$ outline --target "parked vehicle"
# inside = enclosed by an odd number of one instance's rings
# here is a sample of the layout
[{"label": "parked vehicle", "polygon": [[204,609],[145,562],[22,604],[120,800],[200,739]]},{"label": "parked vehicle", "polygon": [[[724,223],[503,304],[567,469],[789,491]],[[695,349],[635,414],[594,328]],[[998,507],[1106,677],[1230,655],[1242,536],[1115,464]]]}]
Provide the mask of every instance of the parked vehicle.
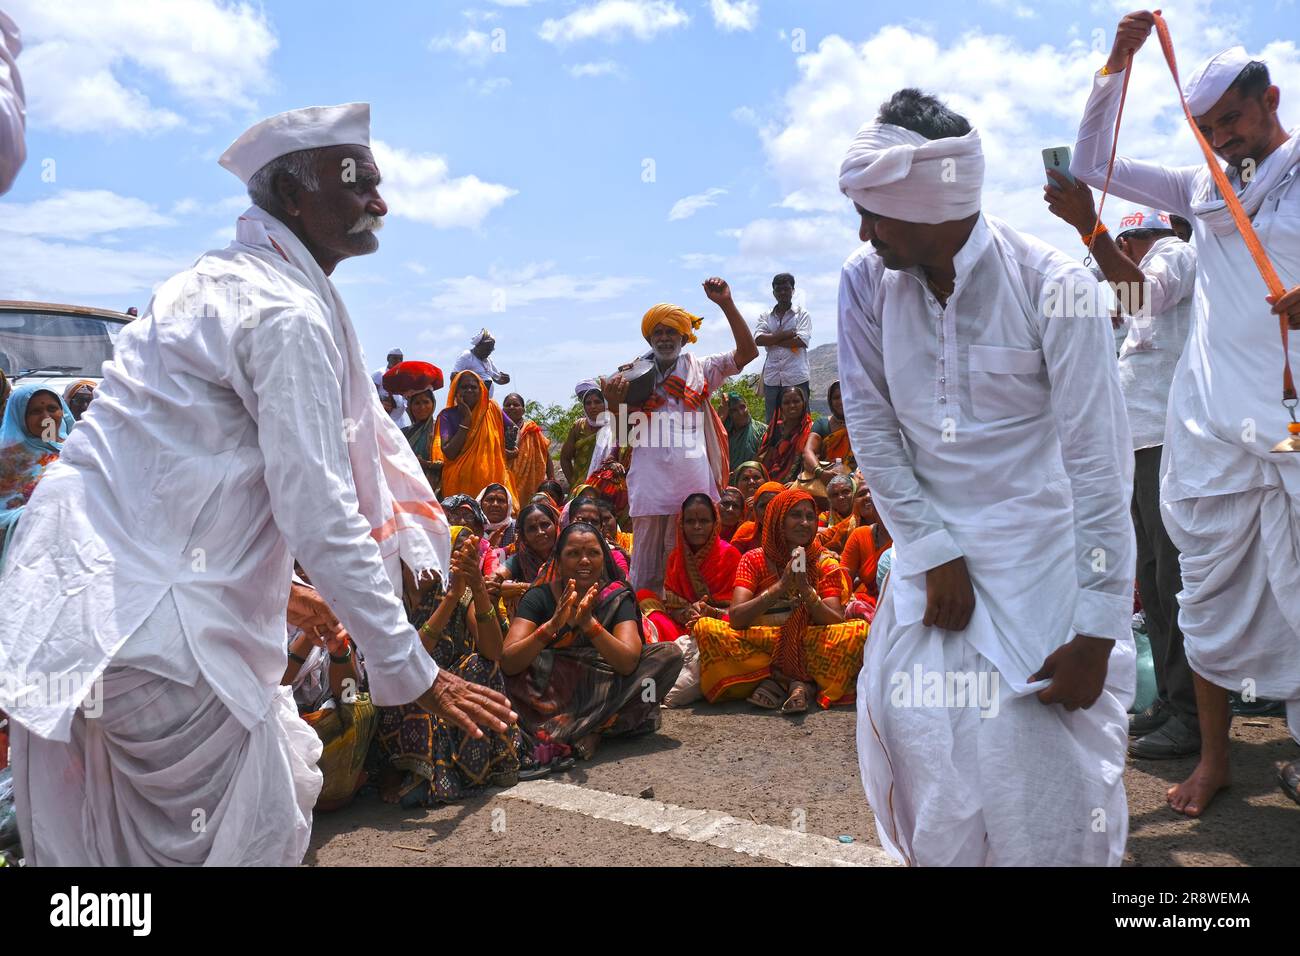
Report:
[{"label": "parked vehicle", "polygon": [[132,317],[115,311],[90,307],[33,302],[0,300],[0,368],[13,384],[33,383],[47,385],[60,396],[69,384],[80,379],[101,380],[103,363],[112,358],[114,345],[118,335]]}]

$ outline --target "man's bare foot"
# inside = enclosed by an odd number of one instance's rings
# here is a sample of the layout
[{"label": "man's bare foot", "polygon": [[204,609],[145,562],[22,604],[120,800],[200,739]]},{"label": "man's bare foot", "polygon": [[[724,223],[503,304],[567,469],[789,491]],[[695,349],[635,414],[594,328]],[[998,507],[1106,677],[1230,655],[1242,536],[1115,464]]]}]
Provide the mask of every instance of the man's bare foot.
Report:
[{"label": "man's bare foot", "polygon": [[395,804],[400,801],[400,789],[404,773],[388,765],[381,772],[378,785],[380,796],[384,803]]},{"label": "man's bare foot", "polygon": [[601,734],[598,732],[593,732],[574,742],[573,749],[575,755],[584,760],[591,760],[598,748],[601,740]]},{"label": "man's bare foot", "polygon": [[1190,817],[1198,817],[1202,815],[1219,791],[1229,786],[1230,778],[1227,763],[1208,759],[1203,755],[1193,772],[1185,781],[1170,788],[1167,792],[1167,801],[1174,811]]}]

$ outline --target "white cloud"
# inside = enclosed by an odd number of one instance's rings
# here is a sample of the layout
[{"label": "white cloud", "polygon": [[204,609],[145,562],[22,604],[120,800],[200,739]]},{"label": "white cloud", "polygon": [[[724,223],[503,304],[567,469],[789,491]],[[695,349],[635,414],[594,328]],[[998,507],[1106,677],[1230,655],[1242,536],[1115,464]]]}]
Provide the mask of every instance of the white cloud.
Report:
[{"label": "white cloud", "polygon": [[757,23],[759,10],[757,0],[710,0],[710,4],[715,26],[726,32],[745,31],[752,31]]},{"label": "white cloud", "polygon": [[735,239],[740,260],[765,269],[770,265],[781,269],[780,263],[826,255],[837,256],[842,260],[853,247],[855,231],[851,215],[833,216],[823,216],[785,219],[764,218],[755,220],[738,229],[724,230],[721,234]]},{"label": "white cloud", "polygon": [[726,262],[726,257],[718,254],[710,253],[685,253],[678,257],[682,267],[694,271],[705,269],[709,267],[721,265]]},{"label": "white cloud", "polygon": [[589,62],[571,65],[567,68],[570,75],[576,78],[582,78],[597,77],[607,75],[623,75],[623,69],[617,62],[610,60]]},{"label": "white cloud", "polygon": [[[847,200],[837,190],[838,167],[845,149],[861,124],[873,118],[879,105],[902,85],[921,87],[967,117],[980,132],[986,159],[984,209],[1073,253],[1078,240],[1047,210],[1041,198],[1041,148],[1072,144],[1094,74],[1103,56],[1093,49],[1090,28],[1081,35],[1062,29],[1059,44],[1027,46],[1008,36],[971,31],[946,42],[901,26],[885,26],[859,43],[832,34],[798,61],[799,78],[785,91],[783,117],[759,131],[769,166],[785,196],[781,206],[800,212],[851,212]],[[1123,154],[1174,165],[1198,163],[1199,159],[1158,44],[1153,38],[1137,56],[1126,105],[1120,149]],[[1207,56],[1238,41],[1239,9],[1202,0],[1175,0],[1164,9],[1185,74]],[[1300,52],[1292,40],[1276,41],[1260,52],[1282,89],[1300,87]],[[768,219],[743,229],[740,241],[770,248],[764,237],[776,235]],[[836,244],[828,243],[827,255],[842,261],[856,241],[838,224]],[[1107,50],[1122,11],[1117,7],[1104,27]],[[1283,100],[1283,126],[1296,122],[1297,110]]]},{"label": "white cloud", "polygon": [[440,228],[477,228],[491,211],[516,194],[518,190],[504,185],[485,182],[473,175],[451,177],[446,159],[436,154],[418,154],[375,140],[372,147],[383,178],[382,190],[392,215],[412,219]]},{"label": "white cloud", "polygon": [[612,276],[578,276],[554,272],[554,262],[529,263],[520,269],[510,270],[493,267],[485,277],[470,275],[442,280],[434,297],[439,309],[449,313],[467,315],[514,314],[544,302],[596,302],[614,299],[647,282],[644,277]]},{"label": "white cloud", "polygon": [[212,202],[207,202],[189,197],[174,201],[169,214],[174,217],[223,216],[237,216],[252,204],[246,193],[231,196]]},{"label": "white cloud", "polygon": [[491,77],[482,79],[471,78],[466,81],[466,88],[479,96],[489,96],[498,91],[510,87],[512,82],[509,77]]},{"label": "white cloud", "polygon": [[687,25],[691,18],[670,0],[598,0],[598,2],[582,7],[561,18],[545,20],[539,32],[542,39],[559,45],[589,39],[616,40],[628,34],[644,41],[652,40],[657,33]]},{"label": "white cloud", "polygon": [[669,221],[677,221],[692,217],[695,213],[704,208],[715,206],[717,198],[726,194],[728,190],[718,187],[711,187],[702,193],[690,195],[678,200],[671,209],[668,217]]},{"label": "white cloud", "polygon": [[155,104],[141,86],[141,73],[160,78],[171,93],[199,112],[218,113],[253,105],[255,93],[270,84],[269,60],[278,43],[264,12],[253,4],[208,0],[169,0],[165,3],[136,0],[9,0],[8,11],[23,29],[26,46],[20,63],[29,100],[29,121],[35,126],[46,126],[73,133],[118,131],[150,133],[183,125],[187,121],[174,110]]},{"label": "white cloud", "polygon": [[504,33],[497,35],[499,28],[495,28],[493,34],[470,28],[461,35],[448,34],[432,38],[429,42],[429,49],[438,52],[453,52],[470,61],[482,64],[494,51],[494,43],[498,44],[504,40]]},{"label": "white cloud", "polygon": [[77,239],[131,229],[173,225],[173,220],[159,213],[153,205],[137,198],[122,196],[107,190],[62,190],[53,196],[28,203],[0,203],[0,231],[35,237]]},{"label": "white cloud", "polygon": [[188,266],[195,259],[192,251],[181,254],[51,242],[35,237],[0,234],[0,286],[12,298],[78,304],[101,304],[124,310],[131,303],[143,308],[156,284]]}]

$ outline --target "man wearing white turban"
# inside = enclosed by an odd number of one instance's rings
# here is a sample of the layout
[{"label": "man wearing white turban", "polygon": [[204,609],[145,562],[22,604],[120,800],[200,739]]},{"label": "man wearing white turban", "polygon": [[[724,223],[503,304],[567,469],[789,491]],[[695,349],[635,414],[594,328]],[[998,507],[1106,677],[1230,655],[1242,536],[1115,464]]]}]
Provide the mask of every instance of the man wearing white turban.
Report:
[{"label": "man wearing white turban", "polygon": [[1082,265],[980,211],[983,162],[978,133],[934,98],[911,89],[896,93],[857,135],[843,163],[840,184],[861,217],[862,246],[843,266],[839,302],[839,349],[845,417],[859,465],[894,539],[895,560],[878,608],[858,684],[858,748],[863,780],[883,845],[898,859],[916,865],[1119,865],[1129,826],[1123,780],[1127,710],[1135,685],[1135,654],[1130,627],[1135,546],[1128,510],[1132,464],[1128,426],[1099,285]]},{"label": "man wearing white turban", "polygon": [[25,133],[25,105],[23,85],[15,61],[22,48],[21,35],[14,21],[0,9],[0,196],[9,190],[26,158]]},{"label": "man wearing white turban", "polygon": [[260,122],[240,136],[219,161],[246,183],[253,205],[239,217],[234,242],[162,284],[145,312],[122,332],[93,404],[33,495],[6,559],[0,627],[0,706],[12,717],[15,796],[21,839],[28,861],[41,865],[297,865],[305,854],[320,780],[320,738],[298,717],[289,688],[279,686],[286,666],[286,619],[308,631],[322,616],[289,599],[295,557],[364,654],[372,698],[379,705],[418,703],[481,736],[477,723],[502,731],[511,715],[506,698],[437,668],[409,623],[401,599],[405,575],[422,580],[448,569],[449,528],[406,441],[378,402],[347,309],[328,277],[341,260],[377,249],[375,231],[386,212],[370,144],[367,103],[293,110]]},{"label": "man wearing white turban", "polygon": [[510,375],[498,369],[490,357],[495,348],[496,340],[486,328],[483,328],[471,338],[471,348],[463,351],[457,359],[453,367],[453,373],[465,370],[472,370],[486,385],[489,397],[492,397],[494,384],[509,384]]},{"label": "man wearing white turban", "polygon": [[[1279,277],[1290,290],[1280,302],[1272,301],[1205,163],[1174,167],[1117,156],[1110,185],[1114,195],[1191,219],[1198,256],[1192,330],[1171,381],[1161,480],[1161,510],[1170,537],[1180,551],[1183,590],[1179,593],[1179,617],[1187,659],[1194,673],[1202,749],[1200,762],[1187,780],[1168,791],[1171,808],[1198,817],[1229,779],[1228,732],[1231,719],[1226,690],[1286,701],[1290,730],[1300,740],[1300,455],[1270,454],[1286,415],[1279,403],[1279,315],[1287,316],[1291,330],[1300,326],[1300,137],[1283,129],[1278,117],[1279,89],[1271,84],[1267,67],[1236,46],[1211,58],[1194,73],[1183,89],[1191,114],[1216,154],[1228,164],[1225,172]],[[1098,188],[1105,182],[1126,63],[1154,27],[1151,13],[1131,12],[1121,20],[1109,59],[1097,76],[1080,125],[1072,165],[1073,175]],[[1277,768],[1283,788],[1298,800],[1299,762]],[[1300,367],[1300,342],[1292,335],[1289,361]]]}]

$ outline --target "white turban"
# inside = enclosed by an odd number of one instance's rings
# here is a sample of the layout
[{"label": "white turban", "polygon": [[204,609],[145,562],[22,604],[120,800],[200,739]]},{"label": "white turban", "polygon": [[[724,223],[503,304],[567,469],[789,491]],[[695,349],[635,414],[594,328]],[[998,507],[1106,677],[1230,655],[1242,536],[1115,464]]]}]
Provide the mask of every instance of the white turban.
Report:
[{"label": "white turban", "polygon": [[892,125],[872,122],[861,127],[841,165],[839,184],[842,192],[861,207],[879,216],[915,223],[934,224],[967,218],[979,211],[984,168],[980,137],[975,129],[963,136],[929,140],[913,131]]},{"label": "white turban", "polygon": [[490,337],[490,333],[486,328],[482,328],[477,334],[472,337],[470,346],[475,347],[481,343],[486,338]]},{"label": "white turban", "polygon": [[1209,112],[1252,59],[1242,46],[1236,46],[1214,56],[1201,65],[1186,83],[1183,93],[1193,117],[1197,117]]},{"label": "white turban", "polygon": [[1122,210],[1114,231],[1116,238],[1129,230],[1140,229],[1171,230],[1173,226],[1169,213],[1149,206],[1133,206]]},{"label": "white turban", "polygon": [[246,184],[253,175],[270,161],[299,150],[340,145],[370,146],[370,106],[366,103],[351,103],[334,106],[310,107],[284,112],[258,122],[238,137],[218,160],[219,164],[233,173]]}]

